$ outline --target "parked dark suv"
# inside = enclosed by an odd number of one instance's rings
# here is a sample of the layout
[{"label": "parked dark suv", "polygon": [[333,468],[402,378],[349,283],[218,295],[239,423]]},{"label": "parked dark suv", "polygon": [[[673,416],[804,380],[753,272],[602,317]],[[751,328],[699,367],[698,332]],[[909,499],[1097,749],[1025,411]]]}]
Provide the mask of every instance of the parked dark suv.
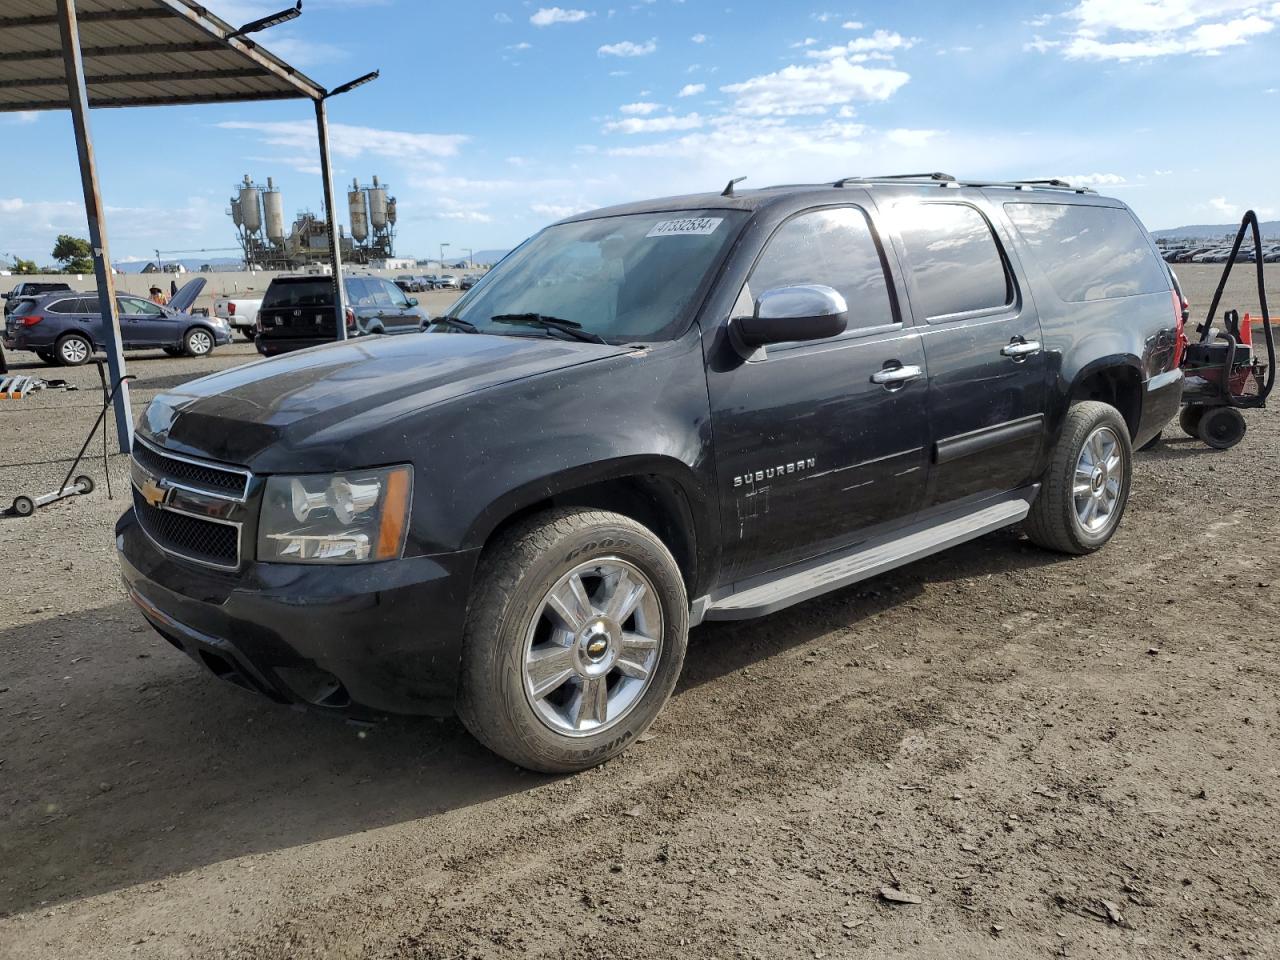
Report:
[{"label": "parked dark suv", "polygon": [[[279,276],[272,280],[264,295],[258,315],[255,341],[259,354],[270,356],[336,340],[337,330],[331,278],[321,275]],[[371,334],[393,334],[421,332],[429,322],[429,314],[394,283],[379,277],[344,275],[344,286],[347,304],[346,317],[347,337],[356,338]]]},{"label": "parked dark suv", "polygon": [[1129,496],[1133,453],[1178,412],[1183,376],[1175,361],[1182,314],[1153,242],[1125,204],[1082,190],[1014,184],[971,184],[940,177],[796,186],[649,201],[577,215],[530,238],[437,321],[433,334],[333,345],[275,363],[231,369],[156,397],[142,415],[133,462],[134,506],[117,524],[118,548],[129,592],[155,629],[217,675],[276,700],[362,716],[453,711],[496,752],[538,771],[577,771],[619,753],[653,721],[680,675],[689,627],[703,620],[759,617],[1020,521],[1033,542],[1072,555],[1098,550],[1116,531]]}]

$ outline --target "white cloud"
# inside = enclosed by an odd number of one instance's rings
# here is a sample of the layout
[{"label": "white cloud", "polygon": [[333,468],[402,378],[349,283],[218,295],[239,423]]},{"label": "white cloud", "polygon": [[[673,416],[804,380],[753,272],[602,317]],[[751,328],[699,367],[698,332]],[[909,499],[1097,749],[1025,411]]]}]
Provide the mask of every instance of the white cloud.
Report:
[{"label": "white cloud", "polygon": [[1242,208],[1238,205],[1227,201],[1225,197],[1217,197],[1209,200],[1206,205],[1215,212],[1233,218],[1239,216]]},{"label": "white cloud", "polygon": [[863,22],[849,20],[842,23],[842,28],[848,30],[858,30],[863,29]]},{"label": "white cloud", "polygon": [[814,37],[807,37],[802,40],[790,44],[791,49],[804,48],[809,47],[817,44],[818,42]]},{"label": "white cloud", "polygon": [[39,111],[19,111],[6,115],[5,119],[8,123],[16,125],[27,125],[36,123],[39,118]]},{"label": "white cloud", "polygon": [[695,84],[687,84],[681,88],[677,95],[681,98],[698,95],[706,91],[706,85],[701,83]]},{"label": "white cloud", "polygon": [[808,51],[805,55],[813,58],[830,59],[840,57],[850,57],[857,58],[875,54],[890,54],[895,51],[906,50],[918,43],[918,38],[905,37],[895,32],[878,30],[869,36],[859,37],[844,44],[817,51]]},{"label": "white cloud", "polygon": [[[469,137],[457,134],[414,133],[334,123],[329,126],[331,151],[338,157],[354,159],[366,156],[385,157],[408,161],[455,156]],[[305,152],[302,156],[315,158],[315,125],[309,121],[225,121],[215,125],[222,129],[251,131],[258,134],[263,143]]]},{"label": "white cloud", "polygon": [[697,33],[690,38],[693,43],[698,44],[702,44],[706,42],[707,38],[705,34],[701,33]]},{"label": "white cloud", "polygon": [[1094,173],[1090,174],[1059,174],[1051,178],[1064,181],[1076,187],[1112,187],[1128,185],[1127,179],[1122,175],[1111,173]]},{"label": "white cloud", "polygon": [[[1066,59],[1105,61],[1132,61],[1179,55],[1215,56],[1273,31],[1280,18],[1280,3],[1251,0],[1084,0],[1062,16],[1070,25],[1063,37],[1047,40],[1037,35],[1023,47],[1041,53],[1057,48]],[[1038,27],[1048,25],[1048,18],[1039,18],[1029,23]]]},{"label": "white cloud", "polygon": [[508,24],[513,22],[511,17],[504,12],[498,12],[493,15],[494,22],[505,24]]},{"label": "white cloud", "polygon": [[703,126],[704,120],[700,115],[693,113],[683,116],[671,115],[667,116],[647,118],[632,117],[617,121],[611,121],[605,124],[604,129],[606,133],[640,134],[645,133],[662,133],[695,129]]},{"label": "white cloud", "polygon": [[617,43],[603,45],[598,48],[598,55],[603,56],[634,57],[644,56],[654,53],[657,48],[656,39],[652,39],[643,43],[637,43],[630,41],[621,41]]},{"label": "white cloud", "polygon": [[530,18],[530,23],[537,27],[544,27],[560,23],[575,23],[588,19],[593,13],[578,9],[564,9],[556,7],[538,9]]},{"label": "white cloud", "polygon": [[512,45],[508,45],[505,49],[515,51],[524,51],[532,48],[532,44],[523,41]]},{"label": "white cloud", "polygon": [[592,208],[586,206],[567,204],[543,203],[535,203],[530,205],[530,210],[541,217],[557,221]]},{"label": "white cloud", "polygon": [[816,65],[791,65],[781,70],[719,88],[735,98],[734,110],[752,116],[784,116],[821,113],[852,101],[885,101],[909,80],[909,74],[895,69],[866,67],[843,58],[835,58]]},{"label": "white cloud", "polygon": [[661,109],[661,105],[656,103],[643,101],[623,105],[619,108],[620,112],[626,115],[632,115],[647,116]]}]

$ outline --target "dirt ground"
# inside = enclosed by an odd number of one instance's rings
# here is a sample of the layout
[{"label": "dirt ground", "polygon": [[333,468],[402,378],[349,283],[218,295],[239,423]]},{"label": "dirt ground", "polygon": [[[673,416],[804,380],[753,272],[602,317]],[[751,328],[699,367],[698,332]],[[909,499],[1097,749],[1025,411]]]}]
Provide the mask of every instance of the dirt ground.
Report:
[{"label": "dirt ground", "polygon": [[[1134,495],[1118,537],[1100,554],[1074,560],[1044,553],[1008,531],[760,621],[696,628],[680,688],[646,741],[602,768],[567,779],[525,774],[479,748],[454,721],[400,720],[365,729],[265,704],[204,674],[143,625],[119,587],[110,530],[126,489],[121,459],[114,460],[115,501],[100,490],[21,519],[0,519],[6,578],[0,623],[0,957],[11,958],[720,958],[1260,958],[1280,956],[1280,482],[1280,423],[1273,412],[1252,414],[1245,442],[1222,454],[1177,434],[1137,460]],[[56,465],[16,466],[73,452],[99,398],[89,389],[0,404],[0,502],[57,474]],[[194,375],[252,357],[241,345],[205,361],[139,359],[137,401]],[[1211,272],[1181,269],[1199,310]],[[889,904],[880,889],[901,889],[920,902]],[[87,389],[96,375],[72,373]]]}]

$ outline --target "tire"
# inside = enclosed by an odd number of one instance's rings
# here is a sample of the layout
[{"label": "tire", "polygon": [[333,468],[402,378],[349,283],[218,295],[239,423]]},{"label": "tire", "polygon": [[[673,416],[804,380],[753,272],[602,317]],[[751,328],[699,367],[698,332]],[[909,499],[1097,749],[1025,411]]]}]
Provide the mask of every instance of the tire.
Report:
[{"label": "tire", "polygon": [[87,362],[93,353],[93,347],[89,340],[80,334],[67,334],[60,338],[55,345],[54,352],[57,363],[64,366],[78,366]]},{"label": "tire", "polygon": [[165,354],[172,357],[179,357],[184,355],[184,349],[179,347],[166,346],[161,348]]},{"label": "tire", "polygon": [[22,517],[27,517],[32,515],[35,511],[35,504],[31,497],[20,495],[13,500],[11,510],[13,514]]},{"label": "tire", "polygon": [[215,345],[213,334],[203,327],[193,327],[186,332],[183,339],[183,347],[182,351],[186,356],[198,358],[206,357],[212,354]]},{"label": "tire", "polygon": [[246,341],[251,343],[255,340],[256,331],[254,328],[247,328],[240,331]]},{"label": "tire", "polygon": [[1199,424],[1207,408],[1200,406],[1189,405],[1183,407],[1179,415],[1179,426],[1186,435],[1193,438],[1199,438]]},{"label": "tire", "polygon": [[77,475],[71,485],[78,489],[81,495],[86,495],[93,492],[95,488],[95,484],[92,478],[87,475]]},{"label": "tire", "polygon": [[[570,508],[549,511],[525,520],[504,533],[485,550],[478,567],[465,630],[458,701],[459,716],[472,734],[492,751],[527,769],[548,773],[570,773],[593,767],[619,754],[651,724],[672,693],[683,664],[688,634],[688,602],[680,570],[668,549],[652,532],[629,518],[607,511]],[[601,609],[624,572],[632,587],[612,593],[619,601],[638,585],[646,587],[619,624]],[[553,590],[564,598],[555,614],[550,595]],[[543,692],[533,689],[540,661]],[[587,612],[573,597],[585,595],[591,609]],[[574,634],[566,628],[571,621],[580,628]],[[574,594],[573,576],[582,590]]]},{"label": "tire", "polygon": [[1163,438],[1163,431],[1159,432],[1140,448],[1138,448],[1138,452],[1146,452],[1154,449],[1160,444]]},{"label": "tire", "polygon": [[1232,407],[1223,406],[1206,409],[1199,421],[1198,434],[1201,440],[1214,449],[1225,450],[1234,446],[1242,440],[1247,430],[1247,423],[1240,411]]},{"label": "tire", "polygon": [[50,350],[39,350],[35,352],[39,360],[46,365],[55,366],[59,364],[58,357]]},{"label": "tire", "polygon": [[[1084,401],[1071,406],[1041,484],[1040,493],[1033,504],[1025,525],[1025,531],[1032,541],[1043,548],[1073,555],[1082,555],[1098,550],[1112,537],[1121,520],[1131,488],[1133,453],[1127,425],[1117,409],[1101,401]],[[1097,463],[1099,449],[1107,454]]]}]

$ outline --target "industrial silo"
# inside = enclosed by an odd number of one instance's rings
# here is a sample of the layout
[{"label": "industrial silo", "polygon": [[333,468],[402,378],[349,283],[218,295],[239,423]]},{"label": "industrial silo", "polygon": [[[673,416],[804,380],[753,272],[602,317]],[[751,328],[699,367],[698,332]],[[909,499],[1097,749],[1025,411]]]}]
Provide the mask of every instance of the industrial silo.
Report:
[{"label": "industrial silo", "polygon": [[239,189],[239,197],[242,221],[246,230],[250,234],[256,234],[261,228],[260,192],[247,173]]},{"label": "industrial silo", "polygon": [[277,244],[281,243],[286,237],[282,196],[279,190],[274,187],[272,177],[267,178],[267,187],[262,196],[266,235],[269,240]]},{"label": "industrial silo", "polygon": [[230,207],[230,213],[234,224],[237,229],[241,227],[243,223],[242,211],[240,202],[238,198],[231,198]]},{"label": "industrial silo", "polygon": [[375,174],[372,181],[372,185],[368,190],[370,219],[375,232],[380,233],[387,224],[388,220],[387,213],[387,189],[380,184],[379,179]]},{"label": "industrial silo", "polygon": [[369,222],[367,206],[364,192],[360,189],[358,181],[353,179],[352,189],[348,193],[348,199],[351,224],[351,235],[357,243],[363,243],[368,236],[369,230]]}]

